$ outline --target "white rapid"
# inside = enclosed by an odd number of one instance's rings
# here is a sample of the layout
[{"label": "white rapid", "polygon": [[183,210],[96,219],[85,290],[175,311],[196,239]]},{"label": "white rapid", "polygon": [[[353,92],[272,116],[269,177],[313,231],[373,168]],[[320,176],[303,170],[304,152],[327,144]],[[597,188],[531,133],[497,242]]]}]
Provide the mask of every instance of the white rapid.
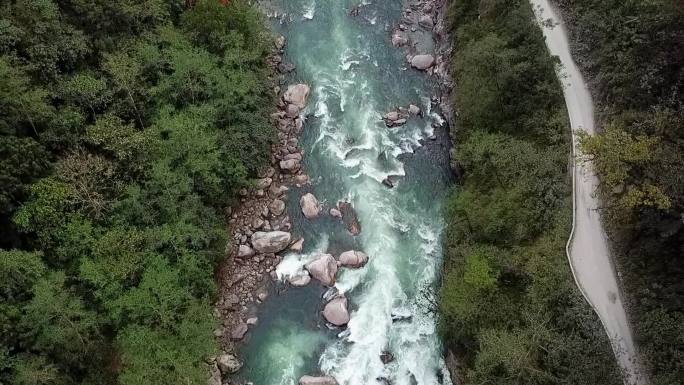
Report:
[{"label": "white rapid", "polygon": [[[601,222],[600,205],[595,193],[599,181],[592,169],[591,163],[578,161],[576,156],[573,174],[574,196],[574,211],[573,230],[567,249],[570,265],[577,284],[586,299],[598,314],[611,341],[613,350],[623,372],[625,385],[644,385],[648,383],[640,364],[610,255],[606,234]],[[566,32],[561,20],[547,0],[530,0],[544,33],[549,51],[560,58],[562,65],[559,75],[564,88],[564,93],[572,130],[573,145],[577,151],[577,133],[583,130],[592,135],[596,134],[592,99],[586,84],[571,55]]]}]

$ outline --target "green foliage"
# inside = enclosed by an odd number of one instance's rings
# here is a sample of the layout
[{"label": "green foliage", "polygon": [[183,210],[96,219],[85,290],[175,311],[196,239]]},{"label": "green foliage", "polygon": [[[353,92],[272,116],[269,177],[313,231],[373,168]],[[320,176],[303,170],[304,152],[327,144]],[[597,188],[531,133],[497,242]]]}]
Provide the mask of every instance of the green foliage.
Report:
[{"label": "green foliage", "polygon": [[0,246],[25,249],[0,252],[0,384],[205,384],[208,376],[207,359],[218,351],[213,331],[217,326],[210,304],[215,296],[214,268],[225,251],[224,207],[237,199],[237,193],[267,160],[275,132],[269,121],[272,85],[266,59],[271,46],[270,36],[258,11],[246,1],[231,1],[228,5],[206,0],[187,10],[183,1],[144,0],[82,1],[26,0],[0,3],[0,224]]},{"label": "green foliage", "polygon": [[540,30],[536,25],[528,1],[497,1],[462,0],[451,3],[450,12],[455,28],[454,74],[457,86],[458,131],[454,133],[456,159],[465,176],[450,199],[447,212],[447,258],[441,296],[441,328],[450,349],[456,352],[464,366],[461,381],[466,384],[618,384],[619,377],[609,342],[598,319],[576,288],[568,267],[564,248],[570,224],[569,129],[561,89],[554,70],[556,63],[547,53]]},{"label": "green foliage", "polygon": [[684,376],[684,369],[681,364],[684,354],[683,329],[668,327],[670,323],[680,323],[684,316],[681,304],[684,297],[684,262],[682,258],[684,201],[684,114],[682,100],[684,81],[684,8],[679,0],[608,0],[599,2],[588,0],[555,0],[569,26],[569,36],[584,75],[591,83],[600,116],[599,122],[602,129],[596,137],[585,138],[581,147],[593,161],[601,182],[598,192],[603,200],[609,233],[613,239],[632,318],[636,328],[636,337],[654,384],[677,384]]}]

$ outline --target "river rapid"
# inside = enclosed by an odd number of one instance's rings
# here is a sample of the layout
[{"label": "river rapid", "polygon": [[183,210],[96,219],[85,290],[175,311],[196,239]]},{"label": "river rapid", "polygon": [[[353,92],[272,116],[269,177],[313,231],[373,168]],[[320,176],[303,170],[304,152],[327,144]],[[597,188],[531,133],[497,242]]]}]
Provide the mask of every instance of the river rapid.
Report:
[{"label": "river rapid", "polygon": [[[288,38],[284,60],[297,66],[286,83],[307,83],[313,91],[305,111],[306,121],[300,143],[304,151],[304,167],[312,181],[312,185],[290,191],[287,206],[295,237],[304,236],[304,253],[286,255],[276,271],[282,279],[301,271],[303,265],[322,251],[336,255],[349,249],[362,250],[370,256],[368,264],[360,269],[339,269],[336,286],[349,300],[351,319],[346,328],[329,328],[320,314],[326,289],[315,281],[303,288],[290,287],[283,283],[276,283],[273,294],[259,309],[259,324],[251,331],[249,340],[242,348],[245,365],[237,376],[256,385],[293,385],[303,375],[329,374],[336,378],[340,385],[390,384],[397,385],[420,385],[451,384],[436,326],[436,297],[442,262],[443,205],[450,182],[448,129],[430,99],[438,90],[435,81],[425,73],[409,68],[403,49],[392,47],[390,40],[392,29],[402,18],[402,1],[387,0],[365,1],[355,17],[349,14],[359,0],[275,0],[264,5],[275,30]],[[341,221],[326,214],[340,199],[352,202],[363,229],[358,236],[352,236]],[[405,126],[388,128],[380,118],[387,112],[410,104],[420,106],[423,116],[411,116]],[[310,191],[325,205],[323,215],[313,220],[305,219],[299,209],[299,197]],[[390,188],[380,183],[389,175],[396,175],[396,187]],[[385,365],[381,359],[383,352],[390,352],[395,359]]]}]

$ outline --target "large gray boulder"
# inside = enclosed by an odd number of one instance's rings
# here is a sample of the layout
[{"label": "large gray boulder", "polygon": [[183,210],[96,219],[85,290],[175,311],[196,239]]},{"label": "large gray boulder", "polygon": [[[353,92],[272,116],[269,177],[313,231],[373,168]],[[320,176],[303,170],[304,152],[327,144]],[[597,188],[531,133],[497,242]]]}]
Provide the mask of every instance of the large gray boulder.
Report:
[{"label": "large gray boulder", "polygon": [[305,268],[311,276],[319,281],[326,286],[333,286],[335,282],[337,270],[338,269],[337,262],[331,254],[322,254],[315,260],[306,264]]},{"label": "large gray boulder", "polygon": [[342,253],[338,259],[340,267],[341,266],[352,268],[359,268],[364,266],[368,262],[368,258],[367,254],[363,253],[364,252],[351,250]]},{"label": "large gray boulder", "polygon": [[284,160],[279,162],[280,169],[286,172],[293,174],[297,172],[301,167],[301,163],[300,160],[294,159],[287,159],[289,160]]},{"label": "large gray boulder", "polygon": [[348,302],[346,297],[339,297],[332,300],[324,306],[323,314],[324,318],[330,323],[337,326],[342,326],[347,324],[350,320],[350,316],[347,307]]},{"label": "large gray boulder", "polygon": [[253,234],[251,239],[254,249],[261,253],[276,253],[283,250],[289,246],[291,239],[291,233],[280,231],[272,231],[270,232],[257,232]]},{"label": "large gray boulder", "polygon": [[242,363],[236,356],[232,354],[227,353],[220,355],[217,359],[217,363],[218,367],[222,373],[227,374],[231,374],[235,373],[242,367]]},{"label": "large gray boulder", "polygon": [[321,210],[321,206],[319,202],[315,196],[311,193],[307,193],[300,198],[300,205],[304,216],[308,219],[317,218]]},{"label": "large gray boulder", "polygon": [[435,61],[434,56],[427,54],[418,55],[414,56],[411,60],[411,66],[419,70],[426,70],[434,65]]},{"label": "large gray boulder", "polygon": [[299,381],[299,385],[338,385],[338,383],[333,377],[329,376],[319,376],[313,377],[315,376],[304,375],[306,376],[301,377]]},{"label": "large gray boulder", "polygon": [[306,105],[307,99],[310,92],[310,87],[305,84],[297,84],[295,85],[290,85],[286,91],[283,97],[284,101],[288,103],[297,106],[301,111]]}]

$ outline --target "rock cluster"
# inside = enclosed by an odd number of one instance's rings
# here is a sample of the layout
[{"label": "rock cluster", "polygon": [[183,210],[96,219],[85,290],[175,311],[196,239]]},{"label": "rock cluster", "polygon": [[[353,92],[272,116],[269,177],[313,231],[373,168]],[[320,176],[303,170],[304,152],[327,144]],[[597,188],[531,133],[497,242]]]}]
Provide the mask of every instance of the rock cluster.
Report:
[{"label": "rock cluster", "polygon": [[[302,251],[304,239],[293,238],[290,231],[292,227],[285,203],[289,185],[303,185],[309,183],[309,178],[302,171],[303,154],[299,147],[299,135],[304,127],[303,113],[311,90],[305,83],[288,86],[278,103],[278,111],[271,115],[272,122],[277,129],[278,141],[271,147],[271,165],[261,171],[251,187],[240,190],[240,204],[227,210],[231,237],[228,249],[229,255],[219,268],[220,294],[215,310],[222,320],[222,327],[213,333],[221,340],[224,353],[217,357],[213,364],[211,383],[220,384],[221,373],[225,375],[235,373],[243,365],[233,352],[235,344],[248,337],[250,328],[258,323],[253,306],[267,299],[272,279],[275,275],[275,268],[282,258],[279,254],[287,250]],[[283,74],[294,70],[294,66],[282,63],[282,51],[286,43],[282,36],[275,40],[275,50],[269,58],[270,65],[281,72],[278,82],[284,81]],[[306,285],[310,279],[307,273],[294,284]],[[281,89],[279,84],[274,86],[274,92],[279,93]]]}]

